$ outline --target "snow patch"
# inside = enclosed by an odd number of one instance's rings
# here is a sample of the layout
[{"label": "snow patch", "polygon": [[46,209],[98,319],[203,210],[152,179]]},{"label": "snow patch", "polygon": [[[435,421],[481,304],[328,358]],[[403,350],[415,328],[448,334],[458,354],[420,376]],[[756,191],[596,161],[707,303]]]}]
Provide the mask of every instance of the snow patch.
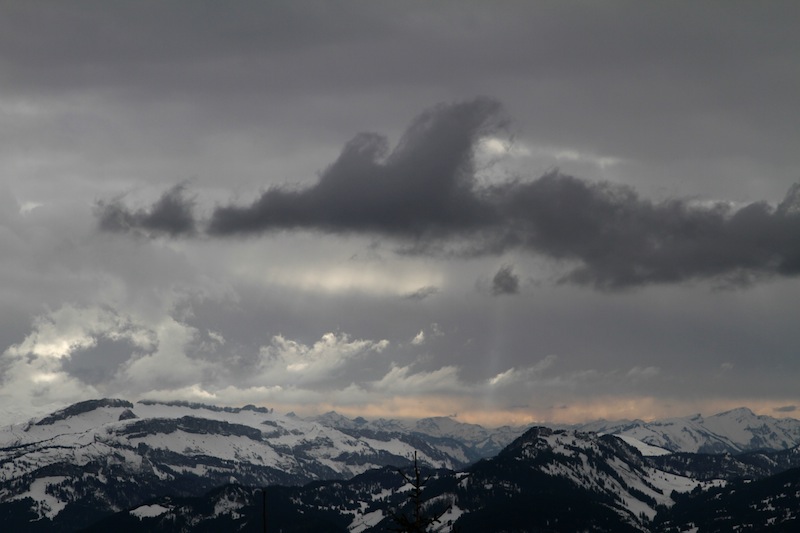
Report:
[{"label": "snow patch", "polygon": [[62,501],[47,492],[48,487],[64,482],[67,478],[63,476],[50,476],[37,479],[32,482],[27,492],[10,499],[17,500],[29,498],[33,499],[35,503],[35,511],[42,517],[53,518],[67,506],[67,502]]},{"label": "snow patch", "polygon": [[144,505],[130,511],[130,514],[140,519],[146,518],[150,518],[154,517],[159,516],[171,510],[172,509],[158,504],[154,504],[152,505]]},{"label": "snow patch", "polygon": [[613,435],[635,448],[644,456],[657,456],[668,455],[672,453],[671,451],[660,447],[648,444],[628,435]]},{"label": "snow patch", "polygon": [[360,533],[378,524],[384,517],[383,510],[376,510],[356,517],[351,524],[348,529],[352,533]]},{"label": "snow patch", "polygon": [[214,512],[214,516],[217,517],[223,515],[231,515],[232,518],[239,518],[241,515],[237,512],[243,507],[243,503],[237,501],[231,497],[227,497],[219,500],[215,505]]}]

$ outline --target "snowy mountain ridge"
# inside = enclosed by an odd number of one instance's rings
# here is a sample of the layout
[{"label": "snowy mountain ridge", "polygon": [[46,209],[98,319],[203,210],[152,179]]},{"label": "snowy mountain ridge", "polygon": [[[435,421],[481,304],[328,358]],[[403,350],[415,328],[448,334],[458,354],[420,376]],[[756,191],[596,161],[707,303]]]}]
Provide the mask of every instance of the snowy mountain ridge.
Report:
[{"label": "snowy mountain ridge", "polygon": [[706,417],[699,415],[671,418],[649,422],[639,420],[629,421],[598,421],[569,427],[585,431],[591,431],[603,434],[613,434],[634,438],[646,444],[676,452],[709,453],[736,453],[759,450],[779,450],[791,448],[800,444],[800,420],[789,418],[778,419],[763,415],[757,415],[747,408],[742,407]]},{"label": "snowy mountain ridge", "polygon": [[[425,512],[442,516],[441,520],[426,530],[439,532],[460,531],[466,533],[492,531],[593,531],[622,532],[648,531],[657,513],[674,505],[674,495],[726,485],[724,481],[700,481],[656,469],[632,448],[616,437],[538,427],[530,429],[494,458],[482,461],[460,472],[426,471],[420,476],[427,480],[425,491]],[[267,489],[263,494],[234,487],[215,491],[199,499],[162,498],[126,512],[122,512],[99,524],[90,531],[138,531],[144,529],[155,533],[182,530],[185,524],[204,531],[260,531],[264,512],[273,529],[284,531],[325,531],[347,533],[368,533],[393,530],[395,512],[408,512],[410,486],[395,470],[383,469],[362,474],[350,480],[318,483],[304,487]]]},{"label": "snowy mountain ridge", "polygon": [[572,430],[557,430],[541,427],[531,429],[504,450],[499,457],[510,456],[524,469],[534,468],[550,476],[567,480],[577,487],[593,494],[600,500],[600,494],[610,502],[606,503],[634,527],[643,527],[656,516],[658,506],[669,507],[674,503],[671,494],[675,491],[679,493],[726,484],[723,480],[702,481],[656,469],[644,460],[638,451],[623,440],[610,435],[604,436]]},{"label": "snowy mountain ridge", "polygon": [[348,433],[372,431],[379,432],[418,434],[436,438],[452,439],[462,443],[473,451],[473,460],[488,457],[492,457],[525,431],[526,427],[518,426],[503,426],[495,428],[488,428],[475,424],[460,422],[451,417],[431,417],[413,420],[385,419],[381,418],[370,421],[362,418],[350,419],[332,410],[331,412],[308,419]]},{"label": "snowy mountain ridge", "polygon": [[81,402],[35,421],[10,426],[0,430],[0,505],[11,503],[17,511],[31,514],[35,520],[51,519],[62,513],[79,513],[80,509],[112,510],[126,508],[161,494],[194,494],[229,483],[251,486],[262,486],[275,484],[298,485],[321,479],[348,479],[365,471],[387,465],[404,465],[416,453],[424,463],[437,467],[453,469],[468,464],[469,450],[452,440],[425,438],[419,435],[376,433],[359,438],[318,423],[278,414],[263,408],[221,408],[197,404],[145,402],[133,404],[124,400],[106,399]]},{"label": "snowy mountain ridge", "polygon": [[[632,421],[614,422],[601,421],[570,428],[499,428],[494,430],[442,416],[414,421],[349,419],[333,412],[307,420],[253,405],[237,408],[191,403],[104,399],[81,402],[39,418],[0,429],[0,523],[11,518],[37,524],[41,531],[49,531],[55,522],[87,524],[111,512],[132,507],[159,496],[196,496],[227,484],[254,487],[273,485],[300,486],[313,481],[350,479],[380,467],[408,465],[415,452],[425,466],[456,471],[472,463],[480,471],[480,459],[496,455],[500,465],[511,450],[518,450],[539,465],[535,471],[552,479],[566,480],[588,493],[602,493],[612,504],[617,494],[631,487],[637,491],[621,498],[633,506],[623,516],[652,516],[657,505],[669,505],[663,497],[676,487],[662,485],[670,475],[674,486],[678,477],[709,481],[719,475],[770,475],[798,465],[800,421],[759,416],[744,408],[704,418],[699,415],[653,422]],[[729,452],[766,449],[783,451],[733,457]],[[693,456],[684,452],[727,452],[719,455]],[[603,475],[590,474],[603,462]],[[623,457],[622,463],[607,460],[612,455]],[[643,456],[658,456],[644,462]],[[602,492],[612,486],[617,492]]]},{"label": "snowy mountain ridge", "polygon": [[[544,424],[548,427],[606,434],[612,434],[628,439],[629,444],[643,443],[639,449],[647,454],[660,454],[665,452],[718,453],[737,453],[760,450],[781,450],[791,448],[800,444],[800,420],[792,418],[775,418],[764,415],[757,415],[747,408],[742,407],[706,417],[698,414],[684,417],[676,417],[648,422],[640,420],[623,420],[613,421],[601,420],[578,424]],[[463,443],[476,451],[479,457],[489,457],[494,455],[520,435],[530,426],[506,426],[490,429],[479,425],[460,422],[450,417],[435,417],[412,420],[380,419],[371,421],[361,418],[351,419],[332,411],[323,415],[307,419],[347,432],[371,430],[404,433],[416,433],[429,436],[451,438]]]}]

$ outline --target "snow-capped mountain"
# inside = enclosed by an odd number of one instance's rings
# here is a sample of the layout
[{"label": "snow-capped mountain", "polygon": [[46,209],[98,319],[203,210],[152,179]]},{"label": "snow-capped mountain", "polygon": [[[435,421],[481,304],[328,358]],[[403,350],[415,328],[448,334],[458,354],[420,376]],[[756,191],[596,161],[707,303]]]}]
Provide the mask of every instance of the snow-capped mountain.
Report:
[{"label": "snow-capped mountain", "polygon": [[[674,452],[709,453],[737,453],[760,450],[785,450],[800,444],[800,420],[789,418],[776,418],[755,414],[747,408],[740,408],[706,417],[699,415],[672,418],[647,422],[641,420],[597,421],[573,425],[549,425],[554,428],[618,435],[647,455],[657,455]],[[369,421],[362,418],[350,419],[334,412],[308,419],[355,436],[369,432],[390,433],[413,433],[433,437],[450,438],[468,447],[470,459],[476,460],[493,456],[529,428],[507,426],[489,429],[478,425],[463,423],[449,417],[436,417],[410,421],[385,419]]]},{"label": "snow-capped mountain", "polygon": [[80,516],[86,520],[95,519],[108,512],[126,508],[158,495],[197,495],[230,482],[248,486],[301,485],[317,479],[347,479],[376,467],[407,464],[415,451],[424,463],[441,468],[455,468],[468,464],[467,449],[452,440],[428,439],[416,434],[377,434],[358,438],[322,424],[275,413],[262,407],[221,408],[196,404],[144,402],[135,404],[122,400],[107,399],[82,402],[32,422],[7,427],[0,431],[0,507],[12,507],[32,519],[43,530],[51,530],[49,523],[55,516]]},{"label": "snow-capped mountain", "polygon": [[[701,482],[653,468],[636,450],[615,437],[535,427],[516,440],[495,458],[482,461],[461,472],[422,472],[425,514],[441,517],[431,530],[442,532],[456,530],[466,533],[493,531],[648,531],[658,510],[674,505],[673,494],[724,485],[721,481]],[[272,531],[321,531],[359,533],[386,531],[396,525],[392,517],[406,512],[412,485],[391,468],[364,473],[348,481],[322,482],[299,488],[268,488],[266,492],[230,487],[212,492],[203,498],[162,498],[115,516],[97,525],[92,531],[207,531],[261,531],[265,517]]]},{"label": "snow-capped mountain", "polygon": [[350,419],[335,412],[330,412],[309,419],[350,434],[359,435],[367,432],[388,433],[407,433],[423,435],[440,439],[451,439],[467,447],[471,461],[492,457],[524,432],[528,428],[519,426],[505,426],[489,429],[479,425],[460,422],[450,417],[432,417],[415,420],[403,420],[381,419],[369,421],[362,418]]},{"label": "snow-capped mountain", "polygon": [[[760,479],[800,466],[800,421],[757,416],[744,408],[705,418],[698,416],[657,421],[594,422],[577,428],[501,428],[493,430],[443,417],[414,421],[349,419],[333,412],[308,420],[258,407],[226,408],[198,404],[106,399],[82,402],[26,423],[0,428],[0,522],[2,530],[76,531],[118,511],[148,531],[162,516],[190,520],[232,521],[242,524],[256,498],[253,487],[266,487],[282,506],[288,524],[314,516],[337,527],[311,530],[376,531],[385,526],[391,509],[402,505],[407,490],[398,479],[396,467],[408,466],[415,453],[424,467],[439,469],[428,488],[432,499],[462,531],[482,530],[494,520],[507,520],[507,530],[526,530],[511,518],[530,515],[530,501],[549,502],[535,513],[543,528],[566,530],[571,527],[613,531],[638,530],[648,527],[657,511],[670,507],[675,493],[735,478]],[[579,506],[591,521],[564,522]],[[224,499],[212,503],[200,496],[211,491]],[[225,485],[240,487],[227,493],[220,492]],[[711,455],[684,452],[723,452]]]},{"label": "snow-capped mountain", "polygon": [[[610,435],[602,436],[592,433],[544,428],[533,428],[511,444],[497,458],[497,462],[504,462],[510,473],[515,470],[517,479],[527,476],[531,477],[543,474],[570,486],[576,494],[590,495],[591,504],[613,511],[633,529],[647,530],[647,526],[657,513],[657,507],[670,507],[674,502],[672,498],[673,491],[680,493],[722,484],[721,480],[702,481],[656,469],[634,448],[621,439]],[[509,498],[513,498],[517,487],[513,485],[502,488]],[[554,514],[551,520],[563,520],[562,514]],[[618,526],[607,529],[613,532]]]},{"label": "snow-capped mountain", "polygon": [[781,450],[790,448],[800,444],[800,420],[789,418],[778,419],[762,415],[757,415],[747,408],[740,408],[707,417],[699,415],[646,422],[640,420],[630,421],[598,421],[571,427],[585,431],[620,435],[630,437],[650,445],[676,452],[713,453],[737,453],[756,450]]}]

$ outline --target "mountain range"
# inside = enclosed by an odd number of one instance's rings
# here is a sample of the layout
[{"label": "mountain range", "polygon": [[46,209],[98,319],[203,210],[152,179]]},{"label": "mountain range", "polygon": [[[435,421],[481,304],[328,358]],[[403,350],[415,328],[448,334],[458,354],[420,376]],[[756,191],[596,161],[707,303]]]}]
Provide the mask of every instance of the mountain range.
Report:
[{"label": "mountain range", "polygon": [[[756,415],[744,408],[705,418],[697,416],[659,421],[596,422],[570,427],[508,427],[489,429],[443,417],[413,421],[349,419],[335,413],[304,419],[260,407],[226,408],[192,403],[102,399],[78,403],[49,415],[0,429],[0,523],[9,531],[78,531],[85,528],[158,531],[245,530],[260,522],[264,497],[282,531],[381,531],[405,503],[409,488],[396,469],[411,469],[415,456],[432,477],[426,489],[426,506],[443,511],[441,528],[457,526],[459,531],[568,531],[572,526],[607,531],[648,531],[657,524],[665,531],[692,523],[692,503],[710,493],[725,495],[729,487],[747,480],[746,488],[759,487],[777,475],[788,476],[800,465],[800,421]],[[783,514],[771,523],[784,523],[789,515]],[[775,494],[774,501],[790,501]]]},{"label": "mountain range", "polygon": [[717,453],[736,453],[758,450],[777,450],[789,448],[800,442],[800,421],[792,418],[775,418],[763,415],[756,415],[749,409],[742,407],[707,417],[698,415],[645,422],[640,420],[628,421],[597,421],[572,427],[585,431],[625,436],[674,452]]},{"label": "mountain range", "polygon": [[[767,477],[747,479],[731,474],[707,482],[661,470],[635,449],[614,436],[543,428],[530,429],[495,457],[481,461],[461,471],[423,470],[425,512],[440,519],[426,531],[474,533],[483,532],[595,531],[599,532],[758,531],[794,531],[798,523],[800,490],[800,453],[794,448],[795,467]],[[413,477],[386,466],[343,481],[320,481],[301,487],[271,487],[259,489],[228,485],[200,497],[163,497],[106,518],[85,531],[96,533],[112,530],[121,533],[140,531],[160,532],[187,531],[262,531],[265,523],[268,531],[291,533],[307,531],[338,533],[396,531],[396,516],[413,514]]]}]

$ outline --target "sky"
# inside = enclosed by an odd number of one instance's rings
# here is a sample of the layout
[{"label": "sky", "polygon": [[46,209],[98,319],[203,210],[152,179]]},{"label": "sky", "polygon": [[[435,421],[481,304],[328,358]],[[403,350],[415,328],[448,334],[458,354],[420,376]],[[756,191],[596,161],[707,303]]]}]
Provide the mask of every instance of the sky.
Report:
[{"label": "sky", "polygon": [[0,423],[18,421],[90,398],[184,400],[224,405],[260,405],[308,416],[333,410],[353,418],[449,416],[486,426],[710,414],[741,405],[774,417],[800,414],[800,38],[797,2],[394,2],[16,1],[0,5]]}]

